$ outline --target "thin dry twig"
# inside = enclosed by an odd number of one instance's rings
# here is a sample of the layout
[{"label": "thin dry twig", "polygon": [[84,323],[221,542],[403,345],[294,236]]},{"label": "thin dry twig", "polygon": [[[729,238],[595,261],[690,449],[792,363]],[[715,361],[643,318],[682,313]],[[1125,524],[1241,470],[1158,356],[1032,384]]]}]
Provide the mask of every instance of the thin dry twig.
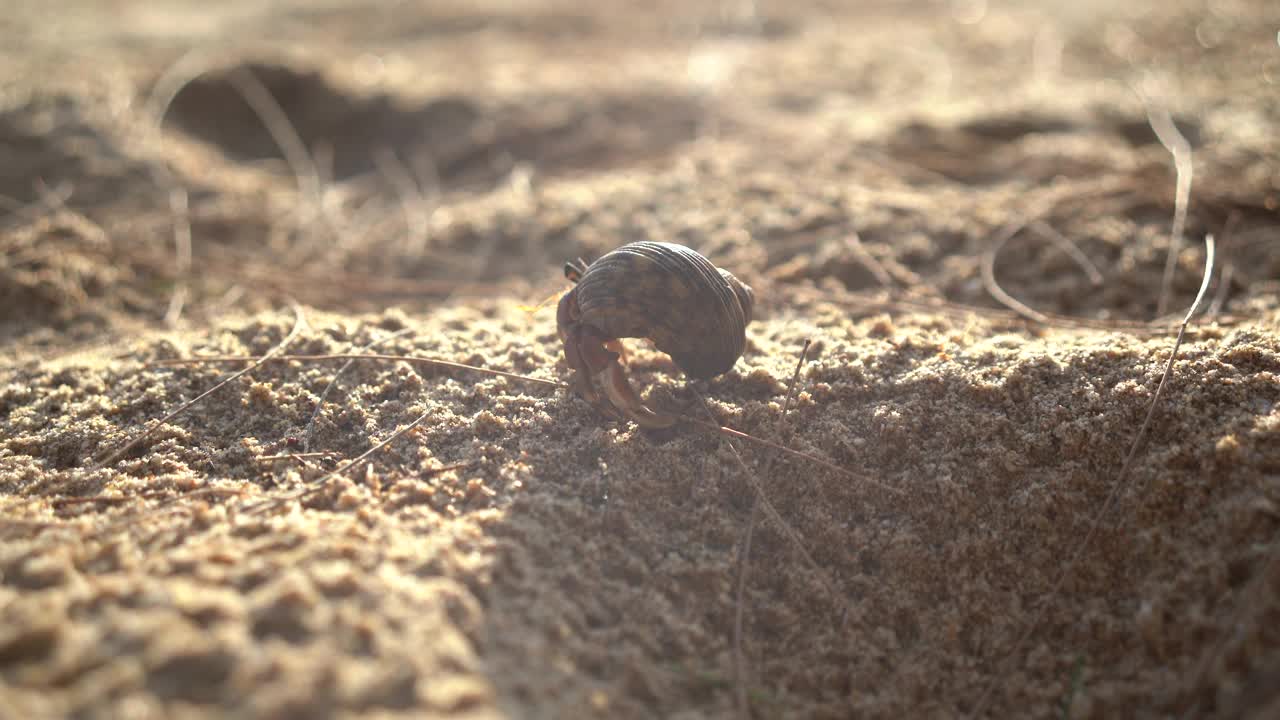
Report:
[{"label": "thin dry twig", "polygon": [[1030,230],[1048,239],[1078,265],[1086,275],[1092,285],[1097,286],[1102,285],[1104,281],[1103,276],[1096,266],[1075,241],[1068,237],[1044,220],[1036,220],[1030,224]]},{"label": "thin dry twig", "polygon": [[901,497],[905,497],[906,493],[902,490],[865,475],[853,472],[823,459],[793,449],[780,444],[711,422],[701,420],[685,415],[679,417],[689,422],[712,430],[733,438],[740,439],[773,449],[818,465],[863,484],[869,485]]},{"label": "thin dry twig", "polygon": [[[757,492],[754,498],[751,511],[740,546],[737,562],[739,570],[735,595],[735,611],[733,633],[733,669],[736,690],[735,694],[739,715],[745,720],[750,720],[750,708],[747,691],[746,662],[742,648],[745,592],[752,542],[762,496]],[[781,436],[787,428],[787,415],[798,385],[799,376],[812,341],[806,339],[800,353],[787,393],[777,427],[780,439],[785,443],[787,438]],[[765,478],[771,475],[777,459],[776,454],[766,467]]]},{"label": "thin dry twig", "polygon": [[571,387],[566,383],[527,376],[438,359],[418,356],[400,356],[396,355],[340,353],[335,354],[301,355],[281,355],[258,358],[247,356],[219,356],[152,361],[148,366],[171,366],[213,363],[235,363],[254,362],[259,364],[267,362],[314,362],[340,360],[364,360],[395,361],[465,370],[531,383],[560,388]]},{"label": "thin dry twig", "polygon": [[267,455],[262,455],[252,458],[258,462],[271,462],[281,460],[294,460],[299,462],[311,459],[330,457],[338,453],[329,451],[289,453]]},{"label": "thin dry twig", "polygon": [[1232,210],[1227,219],[1222,230],[1222,237],[1218,254],[1222,257],[1221,263],[1222,268],[1214,298],[1206,314],[1208,317],[1215,318],[1220,314],[1229,294],[1234,272],[1235,263],[1231,259],[1228,249],[1231,245],[1232,235],[1240,216],[1238,211]]},{"label": "thin dry twig", "polygon": [[[814,570],[833,604],[839,608],[841,617],[847,617],[847,606],[827,574],[807,550],[800,535],[781,515],[769,499],[758,477],[750,471],[736,446],[730,442],[728,446],[744,476],[755,491],[758,504],[769,518],[794,547],[806,564]],[[853,475],[861,480],[867,480],[825,461],[808,456],[775,443],[718,425],[705,398],[694,389],[694,394],[698,398],[705,413],[713,419],[710,423],[683,416],[686,420],[715,430],[731,437],[738,437],[806,458],[847,475]],[[871,480],[876,485],[901,495],[901,491]]]},{"label": "thin dry twig", "polygon": [[85,504],[104,505],[121,504],[143,500],[164,498],[170,501],[207,495],[240,496],[246,494],[242,489],[207,487],[175,496],[167,491],[157,491],[145,492],[134,495],[74,497],[56,497],[49,500],[50,507],[58,508]]},{"label": "thin dry twig", "polygon": [[447,472],[458,470],[468,469],[480,464],[480,460],[467,460],[439,467],[421,471],[418,477],[430,477]]},{"label": "thin dry twig", "polygon": [[894,287],[895,284],[892,277],[881,262],[868,250],[857,231],[853,230],[843,240],[844,245],[853,255],[873,276],[879,284],[885,287]]},{"label": "thin dry twig", "polygon": [[[829,577],[804,546],[803,539],[799,534],[781,515],[768,499],[759,480],[748,468],[736,447],[731,443],[727,443],[740,468],[756,493],[762,507],[769,518],[788,539],[808,566],[815,570],[829,596],[844,614],[845,604]],[[711,411],[703,396],[695,391],[706,412],[710,415]]]},{"label": "thin dry twig", "polygon": [[171,181],[168,197],[173,226],[175,250],[175,282],[169,305],[164,316],[164,322],[170,326],[175,326],[180,318],[189,292],[189,282],[192,264],[192,233],[189,208],[189,197],[186,189],[172,181],[172,175],[165,170],[161,176]]},{"label": "thin dry twig", "polygon": [[305,326],[305,315],[300,305],[294,302],[295,321],[294,326],[285,338],[260,358],[245,358],[250,365],[226,378],[191,400],[183,404],[156,422],[139,436],[111,453],[105,458],[95,463],[92,469],[100,469],[110,465],[153,434],[166,423],[173,419],[223,387],[267,362],[271,360],[297,337]]},{"label": "thin dry twig", "polygon": [[338,468],[314,480],[307,482],[301,489],[256,503],[242,510],[247,514],[254,514],[272,509],[291,501],[304,499],[320,491],[328,481],[364,463],[373,455],[429,418],[435,409],[429,409],[406,425],[400,428],[383,440]]},{"label": "thin dry twig", "polygon": [[[1215,245],[1212,235],[1205,237],[1206,257],[1202,281],[1198,294],[1183,319],[1173,347],[1140,428],[1101,508],[1094,517],[1085,536],[1072,552],[1047,595],[1049,597],[1056,596],[1061,590],[1067,579],[1074,571],[1104,519],[1117,499],[1137,455],[1142,447],[1162,394],[1172,373],[1173,365],[1185,335],[1186,327],[1205,298],[1213,272]],[[1025,645],[1044,618],[1049,603],[1042,602],[1036,612],[1033,620],[1005,656],[1005,661],[1017,655]],[[986,685],[969,716],[975,718],[981,715],[999,679],[994,679]]]}]

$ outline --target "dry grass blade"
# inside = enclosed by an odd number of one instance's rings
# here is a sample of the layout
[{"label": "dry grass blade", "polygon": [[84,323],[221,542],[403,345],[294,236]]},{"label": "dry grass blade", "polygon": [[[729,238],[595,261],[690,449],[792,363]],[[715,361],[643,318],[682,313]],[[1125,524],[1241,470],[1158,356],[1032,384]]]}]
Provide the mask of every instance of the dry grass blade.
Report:
[{"label": "dry grass blade", "polygon": [[[740,547],[740,551],[737,558],[738,576],[735,594],[735,611],[733,631],[733,669],[735,681],[735,695],[739,715],[745,720],[749,720],[751,715],[747,692],[746,661],[742,648],[745,593],[753,535],[762,496],[757,491]],[[784,443],[788,439],[782,436],[787,427],[787,415],[798,385],[799,376],[812,341],[806,339],[802,348],[791,380],[778,423],[777,432]],[[769,477],[776,462],[777,456],[773,456],[763,476]]]},{"label": "dry grass blade", "polygon": [[260,358],[246,358],[245,361],[252,364],[224,379],[196,397],[185,403],[156,422],[139,436],[113,452],[103,459],[95,463],[92,469],[100,469],[112,464],[126,453],[141,443],[166,423],[176,417],[233,381],[271,360],[297,337],[306,325],[305,315],[300,305],[294,303],[295,321],[294,326],[285,338]]},{"label": "dry grass blade", "polygon": [[1190,144],[1177,128],[1166,109],[1154,107],[1147,101],[1149,124],[1160,142],[1173,156],[1176,174],[1175,209],[1168,253],[1162,279],[1161,290],[1157,306],[1157,317],[1163,317],[1169,304],[1177,261],[1182,245],[1192,178],[1193,168]]},{"label": "dry grass blade", "polygon": [[[228,72],[227,80],[254,113],[277,145],[294,174],[302,194],[311,200],[314,208],[322,208],[322,192],[324,187],[318,167],[301,137],[283,109],[263,83],[247,68],[237,67]],[[190,277],[193,241],[188,191],[179,185],[165,162],[161,160],[151,163],[151,171],[156,183],[167,190],[175,249],[174,287],[165,316],[165,323],[175,325],[180,317],[190,291]],[[193,81],[216,67],[218,55],[194,50],[171,65],[155,84],[146,102],[154,141],[163,150],[165,140],[162,130],[166,115],[178,95]]]},{"label": "dry grass blade", "polygon": [[[999,254],[1007,243],[1025,229],[1039,223],[1051,231],[1051,240],[1061,234],[1042,221],[1045,217],[1069,202],[1096,197],[1117,191],[1133,192],[1126,180],[1111,180],[1097,182],[1094,187],[1082,188],[1070,183],[1060,188],[1050,189],[1031,208],[1002,226],[992,235],[980,258],[980,273],[984,288],[992,298],[1021,317],[1040,324],[1070,327],[1105,329],[1131,328],[1141,331],[1151,332],[1151,326],[1135,323],[1103,322],[1043,313],[1032,308],[1015,298],[1001,287],[995,276],[995,265]],[[1097,271],[1090,273],[1091,264],[1081,251],[1078,260],[1092,279]],[[1068,247],[1075,246],[1069,239],[1062,237]],[[1067,249],[1068,254],[1077,254]]]},{"label": "dry grass blade", "polygon": [[[840,608],[842,618],[846,613],[845,604],[829,577],[804,546],[803,539],[799,534],[781,515],[768,499],[758,478],[750,471],[738,450],[732,443],[727,443],[737,463],[755,492],[765,513],[801,556],[805,563],[815,571],[828,595],[836,606]],[[697,394],[704,409],[710,416],[711,412],[702,394]]]},{"label": "dry grass blade", "polygon": [[228,80],[262,121],[263,125],[279,148],[297,179],[300,190],[314,201],[317,208],[321,205],[322,184],[319,170],[304,142],[284,110],[257,76],[244,67],[236,67],[228,75]]},{"label": "dry grass blade", "polygon": [[[106,505],[127,503],[142,500],[167,498],[170,502],[178,498],[172,497],[171,493],[159,491],[123,496],[54,497],[49,502],[53,508],[90,504],[101,504]],[[208,495],[237,496],[245,494],[242,490],[230,488],[203,488],[178,496],[183,499]]]},{"label": "dry grass blade", "polygon": [[[163,159],[151,163],[151,172],[156,184],[167,190],[175,250],[175,279],[174,288],[164,318],[165,323],[171,326],[176,325],[184,308],[189,291],[190,272],[192,267],[193,239],[190,217],[189,196],[187,190],[179,185]],[[202,70],[206,61],[204,57],[193,54],[181,59],[170,67],[157,82],[146,102],[151,119],[149,130],[158,146],[164,148],[163,124],[169,108],[177,94],[194,76],[190,67],[197,62]]]},{"label": "dry grass blade", "polygon": [[[1212,235],[1205,238],[1206,258],[1202,281],[1198,294],[1183,319],[1176,339],[1144,419],[1121,467],[1101,508],[1094,517],[1085,536],[1072,552],[1047,595],[1051,597],[1058,595],[1065,583],[1067,578],[1075,569],[1101,524],[1118,497],[1135,459],[1141,449],[1163,392],[1172,373],[1173,366],[1184,337],[1187,326],[1206,296],[1214,268],[1215,244]],[[1011,650],[1004,657],[1004,663],[1018,654],[1026,644],[1045,616],[1047,603],[1041,603],[1026,630],[1021,634]],[[999,680],[994,680],[986,685],[969,716],[976,718],[982,714],[991,695]]]}]

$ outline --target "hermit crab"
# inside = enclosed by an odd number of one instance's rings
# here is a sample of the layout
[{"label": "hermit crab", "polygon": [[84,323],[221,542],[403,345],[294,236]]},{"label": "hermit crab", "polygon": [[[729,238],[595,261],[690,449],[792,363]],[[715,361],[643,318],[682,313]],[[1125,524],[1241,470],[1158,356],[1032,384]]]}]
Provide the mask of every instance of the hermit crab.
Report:
[{"label": "hermit crab", "polygon": [[557,312],[558,334],[563,344],[566,361],[574,375],[573,388],[582,397],[610,417],[632,420],[643,427],[657,428],[671,426],[678,418],[649,409],[632,389],[620,360],[625,356],[620,338],[647,338],[692,379],[706,379],[729,371],[745,349],[745,327],[751,321],[754,298],[751,288],[692,249],[676,244],[644,241],[627,244],[601,257],[589,266],[580,259],[565,265],[565,276],[577,285],[561,298]]}]

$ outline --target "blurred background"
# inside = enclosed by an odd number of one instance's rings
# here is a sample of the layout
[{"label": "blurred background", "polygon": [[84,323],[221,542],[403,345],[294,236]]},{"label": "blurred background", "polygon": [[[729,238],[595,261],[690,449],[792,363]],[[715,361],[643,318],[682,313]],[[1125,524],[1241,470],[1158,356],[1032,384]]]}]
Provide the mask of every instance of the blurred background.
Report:
[{"label": "blurred background", "polygon": [[1028,225],[995,263],[1010,292],[1043,312],[1145,321],[1185,303],[1196,288],[1201,259],[1191,250],[1161,302],[1174,199],[1174,162],[1148,122],[1151,111],[1169,117],[1195,155],[1195,185],[1185,227],[1187,238],[1230,227],[1238,239],[1232,287],[1259,290],[1280,274],[1274,252],[1258,255],[1258,235],[1273,239],[1278,195],[1275,124],[1280,90],[1280,7],[1263,0],[1216,0],[1172,3],[927,1],[829,2],[102,2],[19,3],[0,20],[0,202],[7,248],[0,270],[0,321],[7,337],[77,335],[125,320],[162,323],[277,305],[286,296],[324,307],[364,309],[500,291],[533,303],[560,287],[559,263],[642,238],[682,241],[761,281],[897,293],[995,307],[980,278],[982,251],[1009,221]]}]

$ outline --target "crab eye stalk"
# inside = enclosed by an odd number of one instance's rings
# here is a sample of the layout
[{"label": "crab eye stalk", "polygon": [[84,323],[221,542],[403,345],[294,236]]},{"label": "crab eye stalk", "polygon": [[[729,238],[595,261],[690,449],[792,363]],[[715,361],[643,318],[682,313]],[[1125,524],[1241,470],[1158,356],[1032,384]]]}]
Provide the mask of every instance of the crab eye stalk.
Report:
[{"label": "crab eye stalk", "polygon": [[565,278],[576,284],[587,271],[588,266],[581,257],[575,260],[566,262],[563,267]]}]

